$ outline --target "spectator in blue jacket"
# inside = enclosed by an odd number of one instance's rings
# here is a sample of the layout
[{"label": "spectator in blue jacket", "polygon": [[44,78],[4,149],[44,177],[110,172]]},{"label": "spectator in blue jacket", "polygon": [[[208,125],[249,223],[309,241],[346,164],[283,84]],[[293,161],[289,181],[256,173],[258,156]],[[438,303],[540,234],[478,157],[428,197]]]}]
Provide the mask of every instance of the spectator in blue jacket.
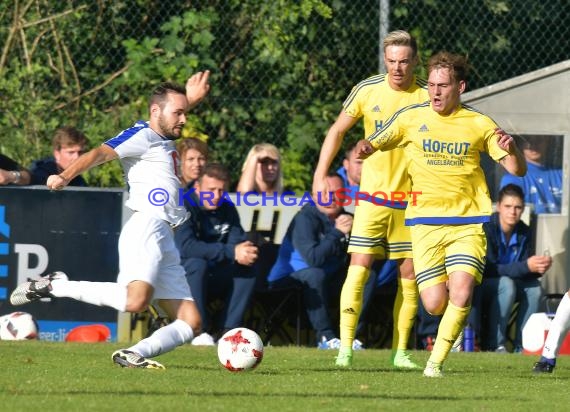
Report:
[{"label": "spectator in blue jacket", "polygon": [[[352,226],[352,218],[334,198],[326,205],[314,193],[314,204],[305,204],[291,222],[279,250],[277,259],[268,276],[268,287],[279,287],[299,283],[304,286],[304,301],[308,316],[316,335],[319,347],[325,349],[338,349],[340,342],[334,329],[328,311],[330,293],[339,294],[343,275],[346,270],[347,256],[346,252],[348,236]],[[335,173],[326,177],[332,194],[343,186],[342,178]]]},{"label": "spectator in blue jacket", "polygon": [[[186,276],[202,319],[203,333],[192,340],[193,345],[215,345],[215,340],[212,335],[218,337],[226,331],[242,325],[244,312],[247,308],[256,283],[255,273],[252,267],[258,257],[258,247],[246,239],[236,207],[225,194],[230,181],[229,172],[224,166],[216,163],[210,163],[205,166],[203,173],[197,180],[189,199],[184,200],[191,217],[175,231],[175,240],[181,256],[181,262],[186,271]],[[214,322],[208,312],[208,304],[216,298],[221,298],[225,304],[218,322]]]},{"label": "spectator in blue jacket", "polygon": [[524,192],[518,185],[508,184],[500,190],[495,214],[491,216],[491,221],[483,225],[487,239],[487,260],[480,292],[481,305],[478,307],[488,314],[487,348],[501,352],[506,352],[507,327],[514,303],[518,300],[519,304],[516,322],[515,351],[522,351],[522,328],[530,315],[538,311],[541,295],[540,277],[549,269],[552,263],[551,257],[535,255],[533,251],[533,242],[529,226],[520,220],[524,209]]},{"label": "spectator in blue jacket", "polygon": [[501,188],[508,184],[514,184],[521,187],[525,195],[524,202],[534,205],[534,213],[538,214],[547,213],[561,213],[562,193],[562,169],[558,168],[550,167],[545,164],[545,156],[548,145],[547,136],[527,136],[522,139],[523,154],[527,163],[527,172],[525,176],[521,177],[514,176],[508,173],[503,176],[500,185]]},{"label": "spectator in blue jacket", "polygon": [[[84,133],[74,127],[68,126],[57,128],[52,139],[53,157],[49,157],[35,161],[30,168],[32,185],[46,185],[49,175],[57,175],[62,172],[85,151],[88,145],[88,140]],[[69,182],[68,186],[77,186],[84,187],[88,185],[82,176],[78,175]]]}]

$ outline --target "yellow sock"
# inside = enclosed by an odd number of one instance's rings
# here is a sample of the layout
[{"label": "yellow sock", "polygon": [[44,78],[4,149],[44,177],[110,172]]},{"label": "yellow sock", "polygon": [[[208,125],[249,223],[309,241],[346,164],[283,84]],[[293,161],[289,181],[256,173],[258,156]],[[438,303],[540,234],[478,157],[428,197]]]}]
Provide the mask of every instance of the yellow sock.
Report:
[{"label": "yellow sock", "polygon": [[415,280],[404,279],[398,278],[398,288],[393,310],[393,331],[392,350],[406,350],[410,334],[414,323],[418,308],[418,292],[417,285]]},{"label": "yellow sock", "polygon": [[340,333],[341,347],[345,347],[352,348],[356,328],[362,308],[364,287],[369,276],[370,270],[366,267],[355,265],[349,265],[348,272],[341,292],[340,301]]},{"label": "yellow sock", "polygon": [[454,305],[449,301],[440,323],[436,339],[429,361],[440,364],[447,358],[453,344],[463,328],[471,308],[471,306],[465,307],[459,307]]}]

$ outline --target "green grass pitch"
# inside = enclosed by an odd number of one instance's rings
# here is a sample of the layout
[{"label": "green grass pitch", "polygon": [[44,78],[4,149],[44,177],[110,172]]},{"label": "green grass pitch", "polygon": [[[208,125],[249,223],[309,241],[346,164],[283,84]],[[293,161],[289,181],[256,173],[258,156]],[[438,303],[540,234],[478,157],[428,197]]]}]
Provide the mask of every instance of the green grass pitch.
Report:
[{"label": "green grass pitch", "polygon": [[[312,348],[282,347],[266,347],[263,362],[253,371],[234,373],[225,370],[218,362],[215,348],[186,346],[156,358],[168,368],[164,371],[155,370],[123,369],[112,364],[109,356],[119,346],[114,343],[53,343],[37,341],[16,342],[2,341],[0,347],[2,366],[0,374],[0,410],[5,411],[209,411],[400,411],[548,411],[565,411],[570,409],[570,357],[560,356],[557,368],[552,375],[532,376],[531,369],[537,357],[517,354],[475,353],[451,353],[444,369],[445,377],[441,379],[424,378],[421,371],[397,371],[389,366],[390,351],[384,350],[366,350],[355,353],[354,368],[340,371],[333,366],[336,351],[325,351]],[[413,352],[413,358],[424,365],[429,352]]]}]

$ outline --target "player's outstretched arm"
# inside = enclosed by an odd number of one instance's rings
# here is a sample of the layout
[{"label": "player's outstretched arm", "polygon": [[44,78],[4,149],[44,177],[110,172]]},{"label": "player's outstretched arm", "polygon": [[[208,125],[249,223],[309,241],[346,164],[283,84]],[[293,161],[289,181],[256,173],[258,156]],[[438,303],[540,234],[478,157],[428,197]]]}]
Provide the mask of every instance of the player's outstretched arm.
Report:
[{"label": "player's outstretched arm", "polygon": [[525,175],[527,170],[527,165],[524,156],[518,148],[512,136],[508,134],[500,128],[496,128],[494,132],[498,135],[497,140],[499,147],[508,152],[508,155],[504,157],[500,160],[500,163],[510,174],[521,177]]},{"label": "player's outstretched arm", "polygon": [[358,119],[348,115],[342,110],[334,124],[330,127],[324,140],[321,149],[318,163],[313,176],[313,194],[321,193],[324,202],[328,202],[328,193],[329,189],[326,177],[333,161],[337,154],[342,144],[345,133],[352,128]]},{"label": "player's outstretched arm", "polygon": [[48,177],[47,183],[47,187],[52,190],[60,190],[67,186],[72,179],[93,167],[117,158],[118,156],[116,152],[110,147],[105,144],[93,149],[77,158],[70,166],[61,173],[57,175],[52,175]]},{"label": "player's outstretched arm", "polygon": [[198,72],[193,75],[187,80],[185,88],[186,88],[186,94],[189,105],[189,109],[191,109],[198,105],[206,96],[210,90],[209,79],[210,72],[211,71],[207,70],[203,72]]}]

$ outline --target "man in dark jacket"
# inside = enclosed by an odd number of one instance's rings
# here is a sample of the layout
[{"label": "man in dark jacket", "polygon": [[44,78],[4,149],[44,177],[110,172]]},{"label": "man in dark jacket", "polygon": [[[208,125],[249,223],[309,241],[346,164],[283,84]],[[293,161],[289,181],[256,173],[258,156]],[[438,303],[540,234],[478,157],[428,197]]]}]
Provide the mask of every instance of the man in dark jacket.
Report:
[{"label": "man in dark jacket", "polygon": [[[241,225],[236,207],[230,202],[226,192],[229,182],[229,174],[226,168],[220,164],[210,163],[205,166],[203,174],[196,182],[195,191],[186,197],[186,206],[190,213],[190,218],[180,227],[176,229],[175,238],[181,257],[181,262],[186,271],[186,276],[202,318],[204,332],[191,342],[196,345],[211,345],[215,343],[212,335],[220,335],[230,329],[241,326],[244,313],[247,308],[256,283],[255,273],[252,267],[258,256],[258,248],[251,242],[246,240],[246,235]],[[216,297],[222,298],[225,303],[218,325],[213,322],[208,313],[208,304]]]},{"label": "man in dark jacket", "polygon": [[[335,333],[328,313],[328,290],[331,285],[336,286],[336,292],[340,293],[342,276],[346,270],[346,252],[348,236],[352,226],[352,216],[344,211],[341,205],[333,199],[328,205],[322,204],[322,200],[315,196],[315,204],[305,204],[292,220],[280,247],[278,257],[268,277],[269,287],[279,287],[301,282],[304,288],[304,300],[308,316],[317,337],[319,347],[325,349],[338,349],[340,342]],[[340,175],[334,174],[327,177],[331,195],[344,186]]]},{"label": "man in dark jacket", "polygon": [[524,209],[524,193],[518,185],[509,184],[500,189],[496,210],[489,222],[484,224],[487,241],[487,260],[482,283],[480,288],[481,300],[480,308],[485,308],[488,315],[487,344],[488,349],[506,353],[506,340],[508,323],[514,303],[518,301],[519,305],[516,323],[515,351],[522,351],[522,328],[530,315],[538,311],[541,294],[540,277],[550,268],[552,261],[551,256],[538,256],[534,254],[534,247],[529,227],[520,219]]},{"label": "man in dark jacket", "polygon": [[[31,185],[46,185],[49,175],[57,175],[61,173],[71,165],[85,150],[88,144],[87,138],[84,133],[73,127],[65,126],[57,129],[52,140],[53,153],[53,157],[48,157],[35,161],[31,166]],[[69,182],[68,186],[77,186],[84,187],[88,185],[82,176],[78,175]]]}]

